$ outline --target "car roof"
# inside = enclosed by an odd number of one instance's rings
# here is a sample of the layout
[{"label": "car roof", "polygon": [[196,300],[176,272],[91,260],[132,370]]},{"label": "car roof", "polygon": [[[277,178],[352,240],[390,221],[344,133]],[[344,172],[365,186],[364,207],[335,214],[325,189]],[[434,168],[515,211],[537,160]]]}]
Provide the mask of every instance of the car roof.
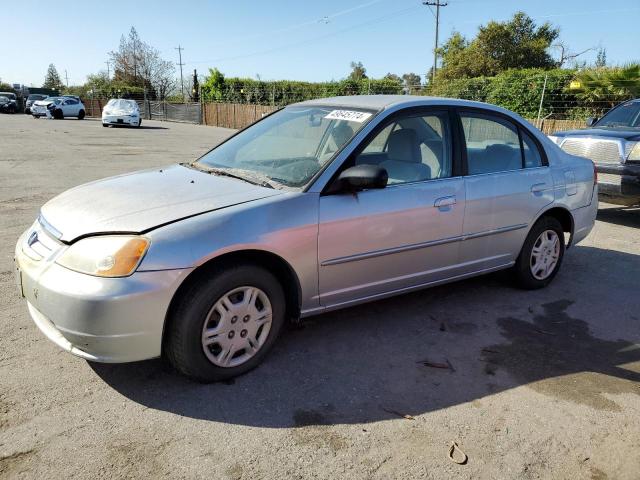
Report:
[{"label": "car roof", "polygon": [[355,95],[351,96],[341,96],[322,98],[300,102],[292,105],[301,106],[335,106],[360,109],[381,110],[393,107],[402,107],[419,106],[440,105],[463,106],[488,109],[513,115],[513,113],[503,108],[489,104],[475,101],[455,99],[443,97],[436,97],[409,95]]}]

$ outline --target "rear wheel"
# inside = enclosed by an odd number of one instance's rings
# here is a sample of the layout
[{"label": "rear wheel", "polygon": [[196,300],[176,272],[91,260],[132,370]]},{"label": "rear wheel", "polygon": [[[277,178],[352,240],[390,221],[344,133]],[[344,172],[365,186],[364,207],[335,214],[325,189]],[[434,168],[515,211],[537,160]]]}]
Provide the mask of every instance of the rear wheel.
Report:
[{"label": "rear wheel", "polygon": [[179,372],[201,382],[219,381],[240,375],[256,367],[263,359],[273,345],[284,323],[285,317],[285,299],[283,290],[277,279],[268,270],[252,265],[247,264],[227,267],[191,283],[181,294],[172,310],[164,340],[164,355]]},{"label": "rear wheel", "polygon": [[84,110],[80,110],[78,114],[78,117],[76,117],[80,120],[83,120],[85,117],[85,112]]},{"label": "rear wheel", "polygon": [[557,219],[550,217],[543,217],[533,226],[527,237],[513,269],[516,279],[521,287],[527,289],[536,289],[545,287],[551,282],[559,270],[565,250],[563,227]]}]

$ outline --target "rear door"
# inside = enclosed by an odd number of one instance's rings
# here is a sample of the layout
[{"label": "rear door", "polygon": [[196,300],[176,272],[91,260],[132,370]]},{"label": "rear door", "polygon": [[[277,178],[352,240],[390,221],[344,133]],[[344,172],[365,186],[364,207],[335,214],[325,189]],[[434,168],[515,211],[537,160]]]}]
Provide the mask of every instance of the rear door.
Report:
[{"label": "rear door", "polygon": [[484,109],[459,109],[459,116],[464,146],[466,205],[463,229],[464,240],[461,247],[461,262],[466,264],[468,271],[477,271],[505,266],[515,260],[524,241],[529,227],[540,211],[554,200],[553,181],[544,151],[532,135],[508,117]]},{"label": "rear door", "polygon": [[355,164],[379,164],[389,172],[389,183],[386,188],[363,191],[356,194],[344,193],[320,196],[318,251],[320,303],[324,306],[338,305],[430,283],[455,275],[459,260],[459,245],[465,205],[464,181],[457,171],[459,162],[454,160],[452,117],[448,110],[421,110],[398,114],[380,125],[345,164],[343,169]]}]

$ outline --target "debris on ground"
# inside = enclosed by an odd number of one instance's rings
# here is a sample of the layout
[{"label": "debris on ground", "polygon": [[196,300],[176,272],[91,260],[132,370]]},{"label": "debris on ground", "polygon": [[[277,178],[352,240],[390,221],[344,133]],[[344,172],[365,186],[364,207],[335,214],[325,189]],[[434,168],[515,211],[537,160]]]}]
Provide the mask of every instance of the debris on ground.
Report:
[{"label": "debris on ground", "polygon": [[382,410],[386,412],[408,420],[415,420],[415,416],[414,418],[413,416],[408,414],[404,414],[398,411],[392,409],[388,409],[382,406]]},{"label": "debris on ground", "polygon": [[460,465],[463,465],[467,463],[468,457],[459,447],[456,441],[451,443],[448,452],[448,457],[451,461]]}]

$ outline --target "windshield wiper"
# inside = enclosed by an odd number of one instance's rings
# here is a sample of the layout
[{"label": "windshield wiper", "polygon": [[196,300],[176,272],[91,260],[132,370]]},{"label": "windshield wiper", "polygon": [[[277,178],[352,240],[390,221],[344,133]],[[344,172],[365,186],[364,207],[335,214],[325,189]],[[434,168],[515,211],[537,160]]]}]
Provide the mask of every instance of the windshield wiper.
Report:
[{"label": "windshield wiper", "polygon": [[229,168],[221,168],[204,166],[199,164],[198,165],[194,164],[187,164],[190,166],[198,169],[204,172],[221,176],[225,176],[241,180],[254,185],[273,189],[277,188],[268,176],[259,173],[246,170]]}]

